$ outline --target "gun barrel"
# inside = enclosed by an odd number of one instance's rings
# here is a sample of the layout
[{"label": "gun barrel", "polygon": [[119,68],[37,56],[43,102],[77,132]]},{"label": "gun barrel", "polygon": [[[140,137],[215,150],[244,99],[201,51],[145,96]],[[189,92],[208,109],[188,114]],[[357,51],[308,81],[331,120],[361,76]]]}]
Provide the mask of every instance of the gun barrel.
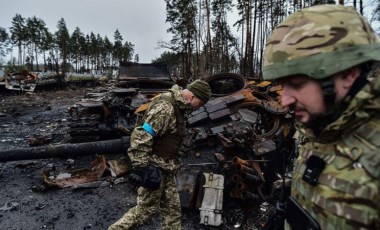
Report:
[{"label": "gun barrel", "polygon": [[244,182],[240,181],[236,184],[236,189],[239,190],[246,190],[248,187]]},{"label": "gun barrel", "polygon": [[232,177],[232,181],[236,183],[239,183],[237,182],[241,181],[241,176],[239,174],[235,173]]},{"label": "gun barrel", "polygon": [[241,179],[245,181],[251,185],[253,184],[257,184],[256,185],[260,183],[261,181],[260,177],[247,172],[241,172],[240,175]]},{"label": "gun barrel", "polygon": [[235,165],[238,171],[239,170],[241,172],[246,172],[252,174],[253,174],[256,172],[251,168],[241,164],[235,164]]},{"label": "gun barrel", "polygon": [[249,163],[247,160],[240,159],[240,158],[235,156],[232,160],[232,163],[237,165],[238,164],[243,165],[249,167],[251,167],[250,161]]},{"label": "gun barrel", "polygon": [[36,147],[15,149],[0,151],[0,162],[15,161],[22,160],[39,159],[54,158],[65,157],[80,156],[100,154],[116,154],[126,152],[128,147],[130,146],[130,138],[131,137],[127,136],[119,139],[108,140],[104,141],[88,142],[71,144],[53,145]]}]

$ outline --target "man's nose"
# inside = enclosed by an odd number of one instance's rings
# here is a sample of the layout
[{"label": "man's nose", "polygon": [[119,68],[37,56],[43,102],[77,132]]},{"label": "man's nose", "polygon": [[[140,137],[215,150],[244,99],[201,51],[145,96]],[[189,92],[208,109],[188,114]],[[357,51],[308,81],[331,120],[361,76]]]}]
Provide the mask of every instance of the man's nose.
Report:
[{"label": "man's nose", "polygon": [[296,102],[296,99],[291,90],[290,90],[285,87],[284,87],[282,92],[281,99],[281,105],[285,107],[289,107],[290,106]]}]

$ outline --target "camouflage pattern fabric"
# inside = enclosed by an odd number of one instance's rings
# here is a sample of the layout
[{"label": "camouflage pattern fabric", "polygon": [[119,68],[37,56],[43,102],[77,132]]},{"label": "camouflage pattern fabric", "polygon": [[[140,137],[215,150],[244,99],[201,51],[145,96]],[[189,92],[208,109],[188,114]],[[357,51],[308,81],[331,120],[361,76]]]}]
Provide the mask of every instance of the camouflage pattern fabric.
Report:
[{"label": "camouflage pattern fabric", "polygon": [[175,176],[172,174],[164,172],[161,186],[159,190],[154,191],[139,187],[137,191],[138,192],[137,205],[129,210],[122,218],[108,228],[108,230],[118,230],[137,229],[137,227],[142,225],[158,210],[160,210],[161,216],[161,230],[181,230],[181,214],[180,199],[177,190]]},{"label": "camouflage pattern fabric", "polygon": [[154,103],[160,102],[162,100],[166,100],[170,102],[173,106],[175,111],[176,123],[176,127],[177,129],[175,134],[168,133],[161,137],[155,138],[153,146],[153,154],[169,160],[172,159],[178,159],[178,156],[182,154],[180,150],[187,132],[186,125],[186,120],[185,115],[177,105],[173,97],[168,97],[165,95],[161,95],[158,100],[152,102],[151,108],[154,108]]},{"label": "camouflage pattern fabric", "polygon": [[[135,229],[151,217],[155,212],[159,210],[161,215],[161,229],[168,229],[181,230],[181,209],[179,197],[176,184],[175,173],[180,167],[179,155],[171,159],[160,157],[152,152],[155,138],[159,138],[169,134],[175,134],[180,130],[177,130],[177,122],[175,110],[173,106],[169,101],[164,100],[160,100],[151,104],[144,116],[145,118],[144,122],[149,124],[153,129],[156,135],[154,137],[146,131],[140,126],[136,126],[131,136],[131,145],[128,150],[128,154],[134,167],[139,166],[144,167],[151,164],[161,169],[163,176],[160,188],[154,191],[139,186],[138,190],[137,205],[129,210],[121,219],[109,227],[109,230],[128,229]],[[176,85],[163,95],[169,96],[173,96],[177,106],[184,113],[191,110],[191,106],[187,104],[182,95],[182,88]]]},{"label": "camouflage pattern fabric", "polygon": [[[128,154],[132,162],[133,166],[141,166],[143,167],[151,164],[170,172],[175,172],[180,166],[179,158],[168,159],[152,154],[152,152],[154,141],[154,137],[147,133],[141,126],[137,126],[134,130],[131,136],[131,145],[128,151]],[[156,137],[161,137],[167,134],[176,134],[177,132],[175,112],[173,106],[167,101],[161,100],[155,104],[154,108],[149,108],[144,122],[148,123],[152,127],[156,134]],[[178,106],[185,112],[191,110],[191,107],[185,101],[181,93],[182,88],[176,85],[169,90],[173,93],[173,95]],[[170,93],[166,93],[164,94],[170,95]]]},{"label": "camouflage pattern fabric", "polygon": [[[296,161],[292,184],[292,195],[319,223],[322,229],[380,229],[380,150],[380,75],[376,77],[352,98],[348,107],[337,120],[327,126],[317,138],[309,130],[299,127],[298,131],[300,143],[299,156]],[[316,155],[322,158],[327,164],[319,179],[318,184],[314,187],[301,179],[306,167],[306,160],[312,155]]]},{"label": "camouflage pattern fabric", "polygon": [[299,74],[303,74],[316,79],[322,79],[361,63],[371,60],[375,60],[380,61],[380,45],[377,37],[367,20],[351,7],[346,7],[339,5],[319,5],[305,8],[291,15],[279,24],[273,31],[267,42],[264,54],[263,71],[263,78],[266,80],[272,80],[288,76]]}]

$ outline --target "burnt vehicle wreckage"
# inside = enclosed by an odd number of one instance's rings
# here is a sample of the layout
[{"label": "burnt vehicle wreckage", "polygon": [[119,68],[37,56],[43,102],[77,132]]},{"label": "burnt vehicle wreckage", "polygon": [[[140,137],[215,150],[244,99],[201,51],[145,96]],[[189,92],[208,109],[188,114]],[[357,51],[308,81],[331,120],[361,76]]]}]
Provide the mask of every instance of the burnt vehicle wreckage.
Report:
[{"label": "burnt vehicle wreckage", "polygon": [[51,88],[57,86],[62,88],[66,85],[75,86],[89,86],[93,87],[98,85],[100,81],[105,81],[106,76],[99,74],[92,74],[66,73],[66,74],[49,71],[37,72],[31,72],[25,69],[18,72],[13,72],[5,74],[3,73],[4,76],[0,76],[0,86],[4,86],[6,90],[14,91],[29,92],[34,92],[38,88]]},{"label": "burnt vehicle wreckage", "polygon": [[[205,79],[211,86],[213,98],[201,108],[188,115],[188,133],[181,147],[181,158],[182,166],[177,175],[177,183],[183,209],[198,210],[201,225],[226,229],[264,229],[268,224],[275,211],[282,187],[289,182],[296,152],[296,144],[293,136],[295,131],[292,113],[278,103],[278,98],[282,87],[266,81],[249,81],[241,75],[232,73],[219,73]],[[167,91],[174,83],[169,78],[153,79],[146,74],[142,77],[128,78],[128,70],[113,87],[88,93],[85,98],[68,109],[68,129],[70,142],[62,144],[0,151],[0,162],[36,159],[102,154],[125,154],[129,144],[129,137],[137,120],[141,117],[151,98],[160,93]],[[51,172],[44,172],[44,180],[48,185],[69,186],[80,186],[89,182],[95,182],[100,178],[106,167],[111,169],[113,177],[127,178],[129,166],[121,167],[127,162],[123,158],[107,162],[98,155],[87,175],[87,179],[62,182],[49,176]],[[134,72],[142,65],[131,65]]]}]

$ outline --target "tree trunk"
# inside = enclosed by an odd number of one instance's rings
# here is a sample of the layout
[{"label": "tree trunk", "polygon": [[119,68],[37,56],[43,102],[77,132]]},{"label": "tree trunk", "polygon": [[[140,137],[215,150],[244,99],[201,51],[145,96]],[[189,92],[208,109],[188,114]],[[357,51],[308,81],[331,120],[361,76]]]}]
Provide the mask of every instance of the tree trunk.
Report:
[{"label": "tree trunk", "polygon": [[206,32],[206,39],[205,58],[205,68],[206,72],[211,73],[212,73],[212,69],[213,55],[211,39],[211,35],[210,18],[210,5],[209,0],[205,0],[206,16],[207,31]]},{"label": "tree trunk", "polygon": [[38,53],[36,44],[34,47],[36,59],[37,72],[39,72],[38,57]]},{"label": "tree trunk", "polygon": [[202,16],[201,6],[202,4],[202,0],[200,0],[199,3],[199,8],[198,13],[199,11],[198,20],[198,27],[196,39],[196,72],[197,76],[200,76],[201,71],[200,56],[201,50],[200,46],[201,40],[201,21],[203,17]]},{"label": "tree trunk", "polygon": [[359,11],[361,15],[362,13],[362,16],[364,12],[363,1],[364,0],[360,0],[359,3]]}]

